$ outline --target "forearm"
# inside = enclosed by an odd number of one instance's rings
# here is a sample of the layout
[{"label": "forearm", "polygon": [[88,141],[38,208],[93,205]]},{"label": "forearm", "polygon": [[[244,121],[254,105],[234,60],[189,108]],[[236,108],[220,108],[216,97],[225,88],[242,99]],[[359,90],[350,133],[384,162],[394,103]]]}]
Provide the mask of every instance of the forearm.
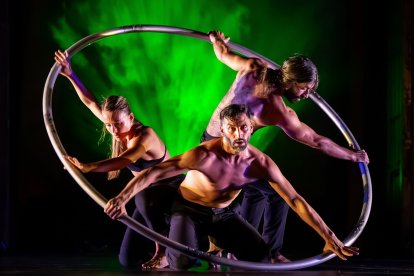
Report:
[{"label": "forearm", "polygon": [[229,53],[229,49],[227,45],[224,41],[220,39],[216,39],[216,41],[212,43],[213,45],[214,52],[218,60],[222,61],[220,62],[225,62],[225,55]]},{"label": "forearm", "polygon": [[351,150],[341,146],[337,144],[328,138],[321,136],[315,141],[315,148],[316,148],[325,154],[332,157],[340,159],[354,161],[354,162],[358,161],[353,157],[355,156],[355,152]]},{"label": "forearm", "polygon": [[299,197],[293,201],[292,208],[300,217],[304,221],[318,233],[325,241],[329,241],[334,235],[333,231],[328,227],[319,215],[303,198]]},{"label": "forearm", "polygon": [[117,196],[109,200],[104,208],[105,213],[106,213],[113,219],[118,219],[123,216],[127,215],[126,205],[133,196],[138,193],[142,190],[149,186],[151,182],[148,177],[148,169],[143,171],[139,174],[134,177]]},{"label": "forearm", "polygon": [[117,195],[117,199],[118,197],[122,202],[126,203],[130,201],[133,197],[141,191],[148,187],[151,183],[154,183],[153,178],[154,180],[155,175],[151,175],[149,172],[150,168],[141,172],[129,181],[122,191]]},{"label": "forearm", "polygon": [[124,168],[128,166],[131,162],[129,159],[121,157],[114,157],[116,158],[112,158],[100,161],[85,164],[85,171],[88,172],[103,172],[116,171]]},{"label": "forearm", "polygon": [[180,168],[177,164],[177,160],[172,160],[170,159],[159,164],[153,167],[147,169],[141,172],[132,179],[125,187],[118,196],[122,201],[127,202],[135,195],[150,185],[150,184],[155,183],[161,180],[175,176],[185,172],[187,169]]},{"label": "forearm", "polygon": [[79,97],[84,104],[89,107],[90,105],[95,103],[97,102],[95,97],[94,96],[85,86],[75,73],[71,72],[73,73],[67,77],[75,89]]},{"label": "forearm", "polygon": [[355,162],[359,161],[364,162],[369,162],[368,157],[363,151],[359,154],[350,149],[340,146],[330,139],[317,133],[311,128],[304,123],[300,121],[296,113],[290,108],[286,107],[287,108],[281,110],[282,119],[280,121],[277,125],[283,129],[288,136],[297,141],[308,146],[319,150],[325,154],[332,157],[345,160],[351,160]]}]

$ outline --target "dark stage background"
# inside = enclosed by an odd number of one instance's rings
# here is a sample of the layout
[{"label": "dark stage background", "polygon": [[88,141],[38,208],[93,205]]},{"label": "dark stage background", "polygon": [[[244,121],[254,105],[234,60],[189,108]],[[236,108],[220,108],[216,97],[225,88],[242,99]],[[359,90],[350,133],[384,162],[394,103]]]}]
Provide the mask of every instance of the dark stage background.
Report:
[{"label": "dark stage background", "polygon": [[[413,12],[406,11],[414,5],[408,0],[386,1],[373,7],[362,1],[319,1],[289,1],[294,3],[281,3],[277,1],[226,1],[226,7],[246,7],[247,15],[236,29],[249,28],[251,32],[233,39],[237,43],[252,49],[280,63],[289,55],[304,50],[318,66],[321,76],[321,86],[318,92],[323,96],[349,126],[362,148],[366,149],[371,159],[369,167],[373,186],[373,204],[370,218],[362,234],[354,244],[362,249],[359,258],[410,258],[414,257],[412,157],[408,156],[412,146],[404,142],[404,131],[413,134],[412,126],[403,125],[404,109],[403,82],[412,63],[407,64],[408,48],[412,39]],[[101,18],[104,13],[117,14],[117,7],[130,2],[124,1],[108,1],[108,10],[96,10],[89,14],[79,14],[79,18],[66,19],[77,1],[8,1],[2,5],[1,18],[2,33],[1,54],[0,126],[1,130],[0,165],[0,251],[2,255],[17,254],[116,254],[125,226],[108,218],[100,207],[89,198],[63,168],[48,138],[42,116],[42,103],[43,87],[53,62],[53,54],[56,49],[67,47],[89,34],[82,17]],[[361,182],[356,165],[346,161],[332,159],[293,141],[283,135],[274,135],[266,151],[278,164],[297,189],[321,215],[340,238],[344,238],[356,224],[361,208]],[[323,242],[291,212],[289,216],[284,251],[287,256],[298,258],[319,254]],[[299,117],[317,131],[346,146],[345,141],[323,113],[309,101],[300,104]],[[83,155],[84,159],[96,160],[106,154],[92,151],[89,147],[96,147],[97,140],[80,146],[71,141],[85,132],[80,127],[77,133],[62,132],[62,138],[75,156]],[[120,179],[109,185],[103,175],[88,175],[88,179],[108,198],[116,194],[131,176],[125,171]],[[51,27],[63,18],[73,23],[76,39],[63,46],[52,33]],[[204,14],[191,14],[203,19],[219,10],[221,1],[198,1],[205,7]],[[146,22],[132,19],[128,24],[178,25],[173,21],[158,19],[155,14],[153,19],[149,13]],[[227,19],[223,10],[212,22],[211,26],[202,25],[205,32],[211,29],[221,29],[221,22]],[[176,1],[177,8],[169,10],[171,17],[186,9],[186,1]],[[297,47],[303,37],[314,37],[314,45]],[[279,49],[275,41],[287,41],[283,52],[272,55]],[[315,30],[299,29],[307,21],[315,25]],[[104,29],[97,27],[95,32],[116,27],[108,24]],[[198,25],[188,24],[180,27],[196,29]],[[64,113],[68,117],[76,117],[78,112]],[[285,14],[283,21],[273,14]],[[160,7],[171,4],[159,1]],[[232,78],[232,72],[227,71],[227,75]],[[276,30],[284,30],[282,35]],[[81,78],[86,78],[86,70]],[[59,123],[66,124],[62,118]]]}]

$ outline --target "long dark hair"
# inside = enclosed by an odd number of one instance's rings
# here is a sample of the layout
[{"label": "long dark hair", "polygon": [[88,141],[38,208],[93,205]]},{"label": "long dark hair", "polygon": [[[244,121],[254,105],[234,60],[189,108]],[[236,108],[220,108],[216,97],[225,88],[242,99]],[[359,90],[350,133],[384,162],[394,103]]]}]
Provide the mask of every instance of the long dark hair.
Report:
[{"label": "long dark hair", "polygon": [[281,79],[283,86],[286,86],[290,83],[294,82],[301,83],[305,83],[314,82],[315,84],[314,89],[316,89],[318,85],[319,81],[318,72],[316,67],[314,63],[307,57],[299,54],[296,54],[284,61],[280,69],[281,71]]},{"label": "long dark hair", "polygon": [[265,98],[275,89],[281,86],[281,71],[277,69],[277,70],[272,69],[268,67],[266,63],[263,60],[259,59],[257,61],[259,65],[260,70],[256,73],[256,79],[257,79],[259,83],[263,85],[263,89],[261,89],[257,95],[257,96]]}]

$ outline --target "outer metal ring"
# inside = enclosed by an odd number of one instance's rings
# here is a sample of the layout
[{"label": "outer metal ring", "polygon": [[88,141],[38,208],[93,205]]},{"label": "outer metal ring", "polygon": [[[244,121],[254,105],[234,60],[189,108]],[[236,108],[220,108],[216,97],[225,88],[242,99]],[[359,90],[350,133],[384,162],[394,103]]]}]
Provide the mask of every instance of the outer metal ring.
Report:
[{"label": "outer metal ring", "polygon": [[[268,271],[291,270],[299,269],[317,265],[331,259],[337,255],[333,254],[321,254],[308,258],[290,262],[273,264],[269,263],[260,263],[226,259],[197,250],[171,240],[157,233],[137,222],[129,216],[127,216],[118,220],[137,232],[148,238],[158,242],[163,245],[180,251],[185,254],[212,262],[220,264],[248,270],[264,270]],[[57,155],[65,167],[81,188],[98,204],[104,209],[107,201],[88,181],[83,174],[64,158],[66,151],[61,143],[53,121],[52,108],[52,100],[53,88],[60,71],[60,66],[56,62],[52,67],[49,73],[44,87],[43,98],[43,111],[44,121],[49,138]],[[193,30],[169,26],[151,25],[130,25],[104,31],[90,35],[80,40],[67,49],[70,56],[72,56],[87,46],[97,41],[107,37],[134,32],[155,32],[186,36],[193,37],[210,42],[208,35],[204,33]],[[362,179],[363,189],[363,204],[360,216],[356,225],[348,236],[343,241],[345,245],[349,246],[358,238],[365,226],[369,217],[372,201],[372,187],[370,175],[367,165],[363,163],[358,163]],[[360,147],[351,132],[342,120],[330,106],[316,92],[309,96],[328,116],[332,120],[343,135],[351,147],[358,150]],[[230,42],[228,44],[231,49],[240,53],[248,57],[258,57],[264,59],[274,68],[280,67],[276,63],[263,56],[237,44]]]}]

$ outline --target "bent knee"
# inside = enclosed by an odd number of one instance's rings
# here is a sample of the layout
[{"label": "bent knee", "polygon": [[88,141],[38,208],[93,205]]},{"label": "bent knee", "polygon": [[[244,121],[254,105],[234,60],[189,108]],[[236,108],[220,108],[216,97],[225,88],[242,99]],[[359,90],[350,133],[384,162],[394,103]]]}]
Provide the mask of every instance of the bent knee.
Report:
[{"label": "bent knee", "polygon": [[169,265],[170,269],[177,270],[185,270],[190,268],[196,263],[196,259],[195,258],[191,258],[185,255],[178,252],[177,251],[173,252],[167,250],[167,258]]}]

